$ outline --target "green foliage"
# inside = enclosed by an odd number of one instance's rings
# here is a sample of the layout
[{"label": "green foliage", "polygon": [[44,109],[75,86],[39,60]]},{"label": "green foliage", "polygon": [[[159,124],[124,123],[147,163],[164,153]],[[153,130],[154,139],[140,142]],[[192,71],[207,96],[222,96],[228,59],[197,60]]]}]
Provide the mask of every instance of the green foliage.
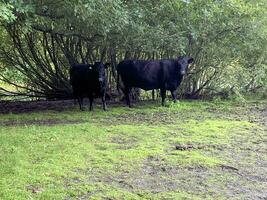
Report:
[{"label": "green foliage", "polygon": [[13,7],[14,9],[13,5],[9,4],[10,3],[6,3],[0,2],[0,22],[3,21],[7,22],[11,22],[16,19],[15,15],[12,12]]},{"label": "green foliage", "polygon": [[[112,63],[110,83],[113,89],[115,81],[115,65],[124,58],[151,59],[172,58],[186,54],[191,56],[196,60],[189,70],[189,74],[184,80],[179,92],[191,96],[198,96],[230,92],[233,88],[240,93],[260,90],[266,93],[266,50],[267,40],[266,36],[267,24],[265,13],[267,8],[264,0],[251,1],[229,0],[223,1],[207,0],[199,0],[183,1],[179,0],[163,1],[126,1],[122,0],[106,1],[93,0],[65,1],[8,1],[0,4],[5,26],[0,30],[1,38],[6,38],[0,49],[0,54],[4,55],[1,60],[5,69],[22,71],[27,80],[37,95],[52,93],[58,94],[70,90],[70,86],[66,83],[68,67],[68,63],[65,56],[69,55],[79,62],[93,62],[99,60],[105,60]],[[36,81],[42,79],[49,79],[41,87]],[[47,70],[40,70],[40,64]],[[20,39],[21,47],[15,39]],[[56,84],[54,79],[61,79]],[[48,52],[53,55],[49,57]],[[57,84],[57,88],[52,88]],[[32,72],[35,76],[31,76]]]}]

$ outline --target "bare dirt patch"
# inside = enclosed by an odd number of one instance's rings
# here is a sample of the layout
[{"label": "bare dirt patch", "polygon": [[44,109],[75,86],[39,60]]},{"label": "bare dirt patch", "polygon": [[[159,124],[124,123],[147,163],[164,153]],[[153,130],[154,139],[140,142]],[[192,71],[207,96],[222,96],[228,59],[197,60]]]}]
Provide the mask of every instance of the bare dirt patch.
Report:
[{"label": "bare dirt patch", "polygon": [[21,121],[11,120],[0,122],[0,126],[15,126],[32,125],[41,125],[50,126],[60,124],[73,124],[84,123],[87,121],[83,120],[72,120],[54,119],[46,119],[44,120],[31,120]]},{"label": "bare dirt patch", "polygon": [[0,101],[0,112],[1,114],[16,113],[21,113],[38,112],[48,110],[62,111],[66,109],[66,108],[73,107],[74,105],[74,101],[72,100],[66,100],[62,101],[15,101],[17,102],[9,101]]},{"label": "bare dirt patch", "polygon": [[214,144],[175,144],[173,149],[171,150],[187,151],[199,149],[209,149],[211,148],[222,149],[224,148],[220,145]]},{"label": "bare dirt patch", "polygon": [[[5,114],[12,113],[17,114],[22,113],[37,112],[49,110],[58,111],[60,112],[70,108],[79,108],[78,102],[76,100],[72,99],[70,100],[62,100],[48,101],[44,100],[34,101],[0,101],[0,114]],[[110,106],[115,107],[120,106],[127,107],[125,103],[121,101],[114,101],[108,100],[107,103],[108,107]],[[102,104],[101,99],[94,99],[94,103],[93,107],[95,108],[97,106],[102,106]],[[89,101],[86,97],[84,100],[84,104],[85,110],[89,109]],[[152,101],[139,101],[138,104],[143,104],[143,102],[147,103]],[[133,102],[136,103],[138,102]]]},{"label": "bare dirt patch", "polygon": [[[5,114],[12,113],[17,114],[21,113],[38,112],[49,110],[57,111],[60,112],[70,108],[77,108],[77,110],[79,106],[78,103],[74,100],[61,100],[49,101],[41,100],[39,101],[0,101],[0,114]],[[118,102],[108,101],[108,105],[117,106],[121,105],[125,107],[124,102]],[[94,107],[98,106],[96,105],[101,105],[101,101],[100,99],[96,99],[95,101],[94,99]],[[88,99],[84,98],[84,108],[88,107],[89,109],[89,104]]]},{"label": "bare dirt patch", "polygon": [[134,137],[127,137],[119,136],[115,136],[111,138],[111,142],[118,145],[119,146],[115,149],[121,149],[123,150],[135,148],[138,142],[138,139]]}]

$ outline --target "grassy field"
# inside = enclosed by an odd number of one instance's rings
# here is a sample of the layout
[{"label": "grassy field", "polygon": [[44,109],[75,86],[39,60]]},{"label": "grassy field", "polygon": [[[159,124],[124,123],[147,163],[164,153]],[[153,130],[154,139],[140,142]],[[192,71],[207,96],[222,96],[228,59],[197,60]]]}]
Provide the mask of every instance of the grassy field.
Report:
[{"label": "grassy field", "polygon": [[213,102],[197,101],[182,101],[175,104],[171,103],[166,107],[161,107],[159,102],[140,102],[132,110],[122,105],[111,105],[106,113],[102,111],[100,105],[92,112],[80,112],[77,105],[65,108],[60,111],[51,110],[30,112],[17,114],[0,114],[0,199],[67,199],[202,199],[267,199],[267,101],[257,101],[241,103],[217,101]]}]

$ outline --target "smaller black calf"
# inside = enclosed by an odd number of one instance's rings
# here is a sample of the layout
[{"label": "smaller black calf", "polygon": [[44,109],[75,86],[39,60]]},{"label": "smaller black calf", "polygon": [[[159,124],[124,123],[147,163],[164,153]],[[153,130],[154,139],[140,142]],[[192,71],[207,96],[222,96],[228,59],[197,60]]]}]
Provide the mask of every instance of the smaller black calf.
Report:
[{"label": "smaller black calf", "polygon": [[96,62],[96,63],[92,65],[90,64],[75,64],[71,66],[70,71],[70,81],[72,86],[74,98],[77,98],[79,105],[81,110],[83,110],[83,99],[84,97],[88,97],[90,102],[90,112],[92,109],[93,99],[101,96],[104,111],[105,110],[107,109],[105,98],[106,92],[106,84],[105,68],[110,64],[108,63],[104,65],[104,64],[100,62]]}]

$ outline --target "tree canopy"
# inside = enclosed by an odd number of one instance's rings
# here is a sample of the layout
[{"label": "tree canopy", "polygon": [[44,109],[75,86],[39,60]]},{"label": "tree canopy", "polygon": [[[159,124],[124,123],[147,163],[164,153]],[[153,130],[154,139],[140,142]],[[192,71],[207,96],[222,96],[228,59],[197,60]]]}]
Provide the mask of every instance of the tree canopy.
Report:
[{"label": "tree canopy", "polygon": [[22,0],[5,0],[0,3],[0,36],[1,40],[0,49],[1,71],[0,80],[17,86],[17,91],[9,91],[4,88],[0,88],[0,95],[6,95],[53,98],[64,98],[71,95],[71,89],[68,79],[68,72],[70,59],[80,63],[90,63],[96,61],[107,61],[112,63],[112,69],[108,71],[110,89],[114,88],[116,72],[115,68],[118,62],[126,58],[137,59],[150,59],[173,58],[182,55],[192,56],[195,60],[180,88],[180,94],[195,96],[228,92],[245,92],[266,89],[267,75],[266,59],[267,33],[267,21],[266,16],[267,6],[265,0],[163,0],[152,1],[130,0],[42,0],[38,1]]}]

